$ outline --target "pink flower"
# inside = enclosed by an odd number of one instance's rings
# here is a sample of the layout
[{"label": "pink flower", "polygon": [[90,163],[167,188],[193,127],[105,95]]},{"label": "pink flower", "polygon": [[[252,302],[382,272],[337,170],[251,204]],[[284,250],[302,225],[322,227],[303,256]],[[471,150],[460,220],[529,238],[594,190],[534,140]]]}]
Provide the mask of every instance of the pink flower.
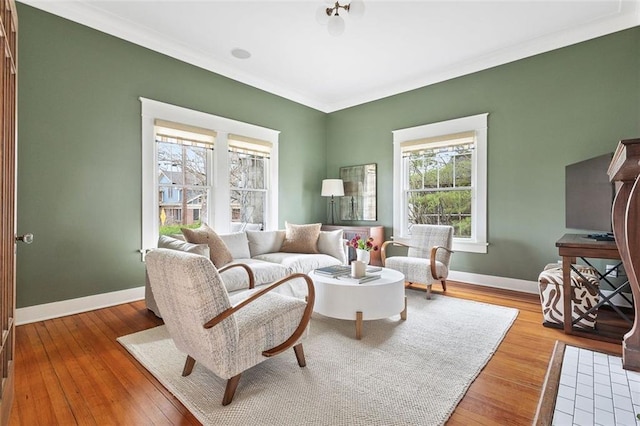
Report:
[{"label": "pink flower", "polygon": [[366,241],[359,235],[355,235],[353,239],[350,240],[345,244],[356,249],[360,249],[368,251],[376,251],[380,248],[378,246],[374,246],[373,241],[374,241],[373,237],[369,237]]}]

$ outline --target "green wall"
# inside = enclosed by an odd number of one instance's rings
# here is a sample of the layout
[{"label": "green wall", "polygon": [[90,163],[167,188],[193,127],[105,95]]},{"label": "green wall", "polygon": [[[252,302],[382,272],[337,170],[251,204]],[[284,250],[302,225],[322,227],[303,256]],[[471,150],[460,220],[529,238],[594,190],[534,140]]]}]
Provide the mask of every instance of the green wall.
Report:
[{"label": "green wall", "polygon": [[140,96],[270,128],[280,130],[280,224],[322,220],[326,200],[319,197],[321,181],[325,176],[325,140],[326,114],[179,61],[19,3],[19,116],[18,233],[33,232],[36,241],[30,246],[20,245],[18,249],[17,306],[24,307],[141,286],[144,282],[144,267],[139,254],[141,234],[141,118]]},{"label": "green wall", "polygon": [[17,307],[23,307],[142,286],[144,269],[137,251],[140,247],[141,187],[140,96],[280,130],[280,226],[286,220],[296,223],[326,220],[326,200],[319,196],[321,179],[338,176],[338,167],[373,162],[378,164],[378,221],[392,234],[392,130],[480,113],[489,112],[489,254],[455,253],[453,269],[483,274],[534,280],[543,264],[558,258],[554,243],[564,232],[564,165],[614,150],[618,140],[640,135],[640,28],[626,31],[334,113],[326,114],[24,5],[18,4],[20,25],[19,90],[19,120],[18,233],[34,232],[36,240],[31,246],[18,245]]},{"label": "green wall", "polygon": [[543,265],[558,259],[555,241],[567,231],[564,225],[564,169],[566,165],[615,150],[618,140],[640,136],[640,27],[631,29],[501,66],[330,114],[327,123],[327,176],[337,177],[341,166],[374,162],[378,164],[378,224],[385,225],[388,236],[392,233],[393,220],[392,177],[392,131],[399,129],[481,113],[489,112],[488,149],[488,233],[489,245],[487,254],[456,253],[451,260],[453,270],[535,281]]}]

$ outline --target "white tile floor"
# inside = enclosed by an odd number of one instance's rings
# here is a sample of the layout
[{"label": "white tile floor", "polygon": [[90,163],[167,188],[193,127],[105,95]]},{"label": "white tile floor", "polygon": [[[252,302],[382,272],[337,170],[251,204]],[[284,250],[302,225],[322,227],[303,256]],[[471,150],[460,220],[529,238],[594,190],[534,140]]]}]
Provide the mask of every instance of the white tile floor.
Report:
[{"label": "white tile floor", "polygon": [[640,373],[623,370],[621,357],[613,356],[567,345],[565,349],[557,398],[553,418],[553,425],[562,426],[570,426],[574,425],[585,426],[600,425],[604,426],[623,425],[640,425],[640,420],[636,420],[636,415],[640,413]]}]

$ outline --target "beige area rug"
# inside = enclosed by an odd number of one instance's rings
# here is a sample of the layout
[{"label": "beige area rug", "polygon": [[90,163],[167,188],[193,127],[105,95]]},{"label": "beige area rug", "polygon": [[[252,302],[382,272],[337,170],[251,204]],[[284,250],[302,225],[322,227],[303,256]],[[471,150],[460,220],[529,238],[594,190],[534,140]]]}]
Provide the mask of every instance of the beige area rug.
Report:
[{"label": "beige area rug", "polygon": [[178,351],[162,326],[118,338],[119,342],[205,425],[439,425],[447,420],[469,387],[496,350],[519,312],[515,309],[435,295],[432,300],[425,300],[425,293],[408,290],[408,320],[401,321],[398,315],[384,320],[364,321],[362,341],[355,340],[355,321],[336,320],[313,314],[310,335],[304,343],[307,367],[299,368],[292,349],[243,373],[233,403],[223,408],[221,401],[226,381],[217,377],[198,364],[190,376],[183,378],[181,374],[186,356]]}]

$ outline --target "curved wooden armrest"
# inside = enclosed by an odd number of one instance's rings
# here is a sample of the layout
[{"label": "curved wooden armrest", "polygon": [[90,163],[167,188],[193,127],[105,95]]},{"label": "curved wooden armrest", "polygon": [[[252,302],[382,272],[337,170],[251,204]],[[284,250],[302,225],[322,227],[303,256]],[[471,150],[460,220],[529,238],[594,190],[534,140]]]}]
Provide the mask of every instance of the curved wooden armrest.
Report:
[{"label": "curved wooden armrest", "polygon": [[438,276],[436,269],[436,256],[438,249],[443,249],[449,252],[450,253],[454,253],[453,251],[443,246],[434,246],[431,248],[430,255],[430,264],[431,274],[433,278],[438,280],[442,278]]},{"label": "curved wooden armrest", "polygon": [[289,338],[279,345],[273,348],[263,351],[262,355],[266,357],[270,357],[278,354],[293,346],[303,334],[310,320],[315,300],[315,291],[313,282],[308,275],[300,273],[295,273],[284,278],[257,292],[245,300],[221,313],[204,324],[204,328],[208,329],[213,327],[239,310],[250,303],[288,281],[297,278],[303,278],[307,285],[307,305],[300,321],[297,327]]},{"label": "curved wooden armrest", "polygon": [[253,272],[248,265],[240,263],[236,264],[231,264],[218,269],[218,272],[221,273],[225,271],[234,267],[242,267],[247,273],[249,277],[249,289],[253,289],[255,286],[255,277]]},{"label": "curved wooden armrest", "polygon": [[381,246],[381,259],[383,268],[385,266],[386,258],[386,248],[389,244],[406,247],[410,247],[410,246],[402,242],[389,240],[390,241],[385,241]]}]

